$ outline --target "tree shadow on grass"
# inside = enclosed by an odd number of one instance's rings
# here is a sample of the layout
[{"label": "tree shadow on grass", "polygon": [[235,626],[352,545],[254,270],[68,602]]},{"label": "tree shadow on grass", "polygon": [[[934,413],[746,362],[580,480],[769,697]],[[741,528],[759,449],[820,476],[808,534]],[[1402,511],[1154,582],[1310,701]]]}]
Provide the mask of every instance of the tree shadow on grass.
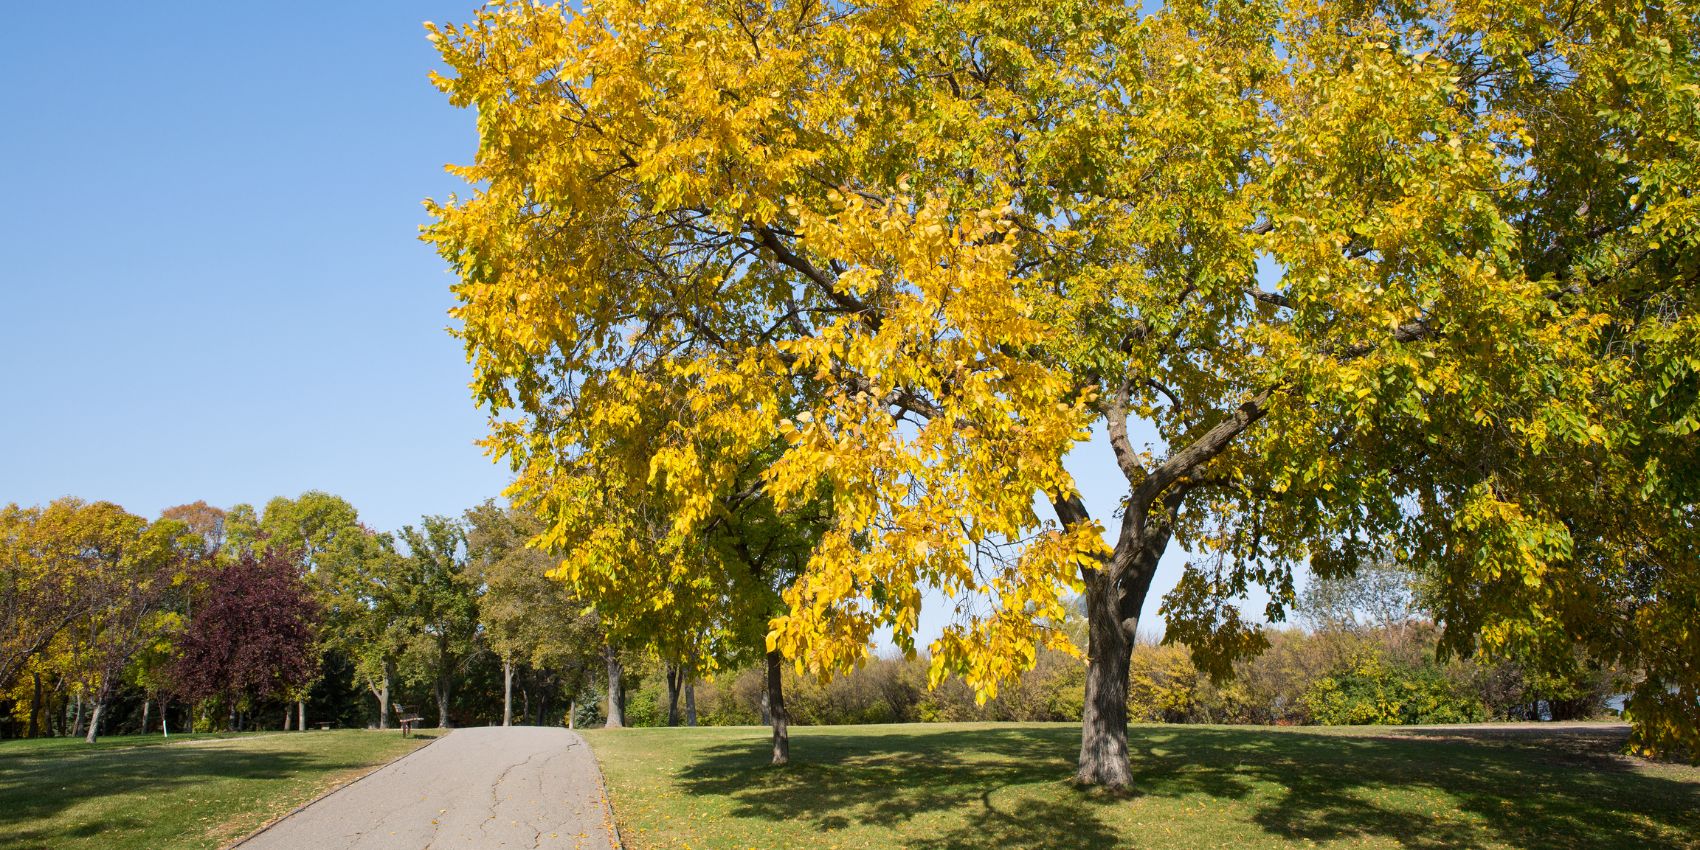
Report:
[{"label": "tree shadow on grass", "polygon": [[1190,826],[1220,828],[1223,839],[1258,836],[1283,843],[1372,840],[1420,850],[1499,844],[1532,850],[1568,847],[1700,847],[1700,784],[1641,773],[1611,753],[1612,735],[1556,747],[1548,740],[1374,737],[1249,728],[1146,726],[1130,730],[1136,792],[1132,800],[1066,787],[1078,746],[1078,730],[1059,727],[944,729],[916,726],[798,733],[790,768],[766,767],[764,745],[756,740],[707,746],[678,775],[685,792],[729,799],[733,817],[805,822],[825,833],[859,824],[886,827],[908,834],[902,846],[932,850],[1069,846],[1080,848],[1162,846],[1134,821],[1133,810],[1144,801],[1180,800],[1218,808]]},{"label": "tree shadow on grass", "polygon": [[48,847],[54,837],[91,835],[143,826],[133,818],[109,817],[96,822],[73,825],[58,822],[59,816],[68,809],[93,799],[130,795],[164,798],[189,794],[201,783],[224,780],[276,780],[307,772],[317,773],[355,768],[367,762],[361,756],[337,752],[231,749],[207,740],[179,744],[72,752],[56,750],[10,754],[0,764],[0,835],[22,847]]},{"label": "tree shadow on grass", "polygon": [[[1016,728],[945,732],[922,726],[893,726],[862,734],[813,735],[808,729],[794,730],[793,763],[782,769],[763,764],[767,750],[762,742],[733,742],[707,747],[678,776],[687,793],[723,797],[734,801],[729,813],[736,817],[807,823],[822,833],[822,844],[835,842],[830,833],[853,826],[874,825],[896,829],[910,835],[900,846],[928,850],[966,850],[970,848],[1115,847],[1119,839],[1096,813],[1092,796],[1074,793],[1063,784],[1072,769],[1046,729]],[[1032,785],[1055,786],[1043,804],[1018,791]],[[957,813],[936,826],[920,823],[936,813]]]}]

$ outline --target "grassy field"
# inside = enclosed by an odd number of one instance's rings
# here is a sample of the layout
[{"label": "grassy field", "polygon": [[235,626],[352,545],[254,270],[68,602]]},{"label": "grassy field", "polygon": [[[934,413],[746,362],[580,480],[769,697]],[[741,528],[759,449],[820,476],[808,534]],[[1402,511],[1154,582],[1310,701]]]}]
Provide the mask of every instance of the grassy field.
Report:
[{"label": "grassy field", "polygon": [[330,731],[219,736],[109,737],[90,747],[78,739],[46,739],[0,742],[0,846],[12,850],[170,850],[219,847],[326,790],[427,742],[427,737],[402,740],[396,732]]},{"label": "grassy field", "polygon": [[1623,733],[1609,728],[1568,734],[1421,730],[1139,726],[1129,733],[1138,791],[1121,799],[1069,785],[1079,728],[1050,723],[793,728],[791,767],[769,768],[765,728],[595,730],[586,734],[601,762],[628,850],[659,848],[916,848],[920,850],[987,848],[1155,848],[1378,847],[1420,850],[1447,848],[1700,848],[1700,769],[1640,762],[1614,755]]}]

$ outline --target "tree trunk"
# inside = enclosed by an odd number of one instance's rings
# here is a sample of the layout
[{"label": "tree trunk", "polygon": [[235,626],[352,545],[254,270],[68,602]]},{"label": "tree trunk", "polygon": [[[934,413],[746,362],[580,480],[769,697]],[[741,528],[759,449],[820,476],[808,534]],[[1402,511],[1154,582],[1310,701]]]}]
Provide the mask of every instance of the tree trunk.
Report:
[{"label": "tree trunk", "polygon": [[140,729],[140,733],[144,735],[147,733],[150,716],[150,712],[152,701],[151,697],[144,695],[144,703]]},{"label": "tree trunk", "polygon": [[569,708],[567,716],[567,729],[576,729],[576,721],[577,701],[575,696],[569,701]]},{"label": "tree trunk", "polygon": [[378,729],[383,730],[388,730],[391,711],[390,706],[390,692],[393,679],[394,665],[393,661],[386,659],[384,663],[384,672],[378,697],[379,703],[379,714]]},{"label": "tree trunk", "polygon": [[668,713],[667,726],[676,728],[679,724],[679,703],[683,673],[682,665],[668,664],[666,668],[666,682],[668,690]]},{"label": "tree trunk", "polygon": [[449,713],[451,695],[450,686],[446,676],[439,676],[434,689],[434,694],[439,711],[438,728],[446,729],[451,728]]},{"label": "tree trunk", "polygon": [[41,678],[39,673],[33,673],[33,692],[30,711],[28,730],[28,737],[33,738],[38,737],[41,731],[39,722],[43,699]]},{"label": "tree trunk", "polygon": [[286,704],[283,718],[282,731],[290,731],[292,724],[292,718],[296,707]]},{"label": "tree trunk", "polygon": [[[1088,627],[1088,663],[1082,724],[1082,740],[1075,782],[1087,785],[1099,785],[1114,789],[1125,789],[1133,784],[1127,744],[1127,697],[1130,659],[1140,615],[1158,561],[1170,535],[1165,529],[1152,536],[1141,552],[1129,559],[1123,552],[1114,553],[1104,570],[1090,570],[1085,577]],[[1108,568],[1119,560],[1125,561],[1118,582],[1111,578]]]},{"label": "tree trunk", "polygon": [[504,659],[503,663],[504,681],[503,726],[509,728],[512,724],[512,664],[510,660]]},{"label": "tree trunk", "polygon": [[162,732],[162,736],[168,738],[169,736],[169,700],[163,697],[160,699],[160,719]]},{"label": "tree trunk", "polygon": [[100,723],[106,701],[104,694],[94,704],[85,739],[85,743],[92,744],[96,742]]},{"label": "tree trunk", "polygon": [[698,719],[695,698],[695,680],[693,676],[687,680],[685,687],[686,721],[686,725],[692,727],[697,726]]},{"label": "tree trunk", "polygon": [[80,690],[76,695],[74,718],[70,735],[72,737],[78,737],[82,735],[83,731],[83,700]]},{"label": "tree trunk", "polygon": [[782,683],[782,659],[777,649],[766,653],[766,685],[767,707],[772,727],[772,765],[786,765],[789,759],[788,716],[784,702]]},{"label": "tree trunk", "polygon": [[1127,689],[1132,640],[1119,622],[1116,589],[1101,575],[1087,584],[1088,642],[1088,665],[1082,726],[1082,738],[1076,781],[1084,784],[1126,788],[1132,781],[1127,746]]},{"label": "tree trunk", "polygon": [[306,731],[305,703],[304,699],[297,701],[297,731]]},{"label": "tree trunk", "polygon": [[605,645],[605,655],[607,667],[608,689],[608,704],[605,728],[624,728],[624,706],[623,671],[617,652],[609,645]]}]

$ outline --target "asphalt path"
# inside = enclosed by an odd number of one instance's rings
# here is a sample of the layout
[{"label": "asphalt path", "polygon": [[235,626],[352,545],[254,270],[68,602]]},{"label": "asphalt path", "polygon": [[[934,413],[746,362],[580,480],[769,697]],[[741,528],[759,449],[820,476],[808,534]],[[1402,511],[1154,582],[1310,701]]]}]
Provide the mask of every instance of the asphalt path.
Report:
[{"label": "asphalt path", "polygon": [[238,845],[243,850],[432,850],[535,848],[573,848],[577,850],[611,850],[616,846],[598,768],[589,746],[575,733],[566,729],[537,727],[460,729],[301,809]]}]

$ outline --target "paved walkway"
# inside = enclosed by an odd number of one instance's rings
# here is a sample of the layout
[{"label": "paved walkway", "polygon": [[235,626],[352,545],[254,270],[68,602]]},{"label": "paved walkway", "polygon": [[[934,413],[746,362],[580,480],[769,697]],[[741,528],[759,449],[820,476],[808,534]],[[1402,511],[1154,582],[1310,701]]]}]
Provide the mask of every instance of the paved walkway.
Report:
[{"label": "paved walkway", "polygon": [[614,844],[596,762],[589,748],[577,734],[566,729],[538,727],[460,729],[289,816],[239,846],[243,850],[506,850],[510,848],[573,848],[577,850],[612,850]]}]

